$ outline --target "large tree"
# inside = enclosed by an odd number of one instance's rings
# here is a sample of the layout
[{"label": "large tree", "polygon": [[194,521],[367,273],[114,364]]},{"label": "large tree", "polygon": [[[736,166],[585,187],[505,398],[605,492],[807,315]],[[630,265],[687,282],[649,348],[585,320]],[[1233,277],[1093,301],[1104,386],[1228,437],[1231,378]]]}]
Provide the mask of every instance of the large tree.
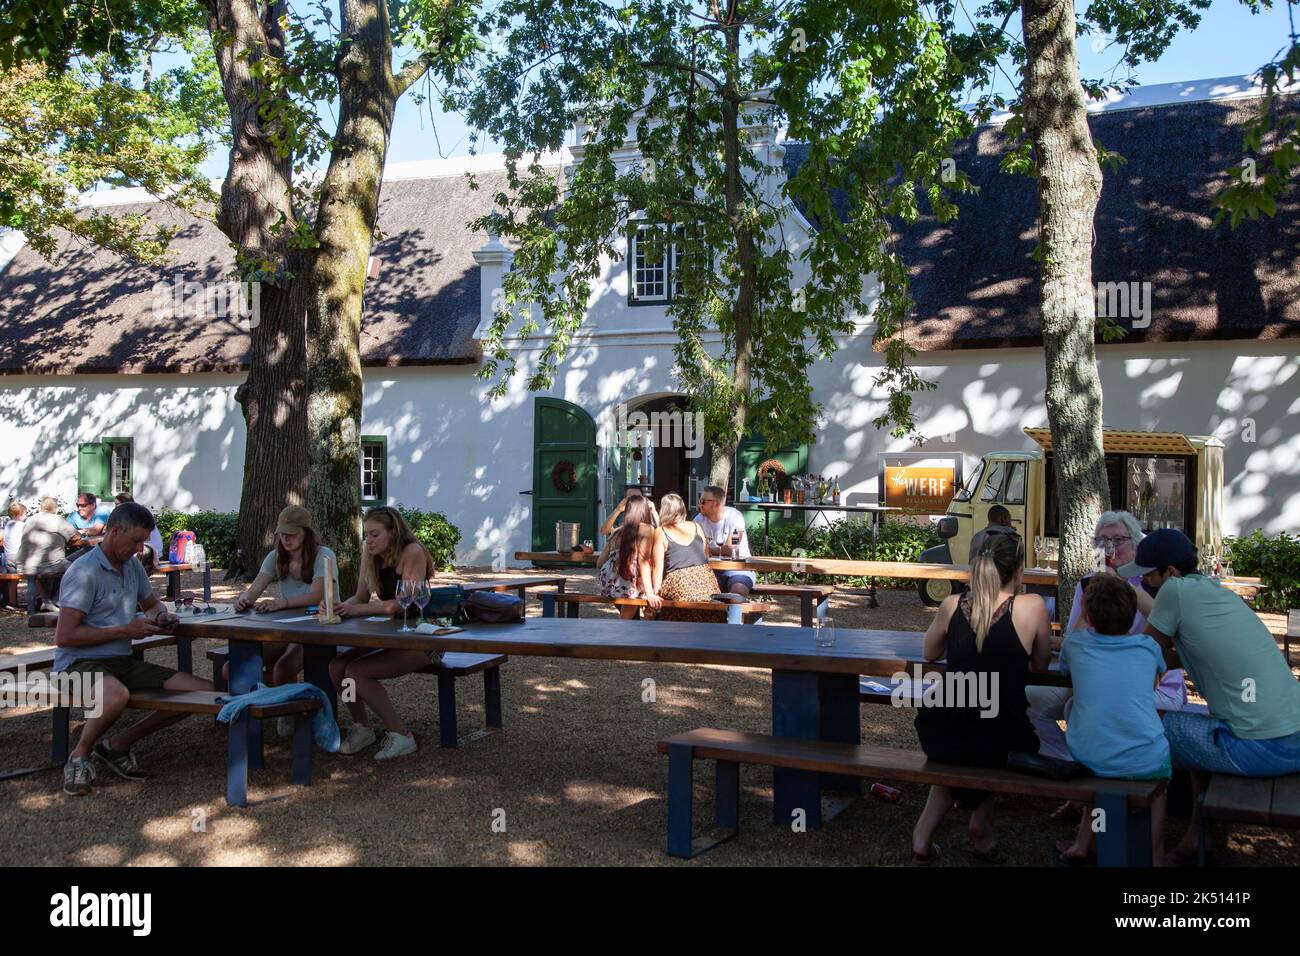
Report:
[{"label": "large tree", "polygon": [[[476,0],[341,0],[337,8],[324,4],[314,16],[295,11],[283,0],[143,0],[137,3],[104,0],[121,18],[112,28],[82,22],[80,0],[63,4],[17,4],[6,28],[17,41],[0,40],[10,67],[0,88],[0,107],[20,101],[10,88],[14,69],[37,70],[27,89],[47,70],[62,84],[74,83],[84,61],[100,64],[104,87],[127,93],[95,104],[100,110],[122,102],[113,115],[130,120],[91,139],[87,154],[102,155],[113,131],[145,150],[157,138],[147,162],[102,159],[93,167],[67,148],[77,128],[85,128],[83,143],[97,127],[68,108],[36,131],[54,158],[43,167],[53,184],[31,201],[16,161],[0,152],[0,208],[9,224],[29,228],[35,245],[62,225],[128,254],[158,257],[169,237],[148,235],[145,221],[82,217],[57,183],[117,177],[172,196],[169,181],[199,181],[195,169],[202,147],[214,89],[220,90],[228,116],[228,166],[214,218],[235,251],[238,277],[262,284],[261,313],[251,331],[250,372],[236,393],[249,427],[237,541],[248,570],[270,543],[276,512],[287,502],[308,502],[317,528],[339,553],[341,586],[355,584],[360,507],[358,468],[362,388],[360,358],[361,294],[374,235],[383,170],[396,102],[432,70],[446,82],[477,47]],[[198,29],[207,42],[188,46],[193,61],[161,78],[153,77],[151,56],[166,42],[192,41]],[[192,128],[160,129],[174,114],[193,118]],[[339,118],[330,131],[321,117],[336,102]],[[401,68],[393,64],[398,47],[412,52]],[[172,110],[150,118],[147,108],[158,103]],[[328,155],[324,175],[309,174]],[[187,139],[189,152],[178,152],[177,139]]]},{"label": "large tree", "polygon": [[[677,0],[634,0],[615,10],[598,0],[506,0],[499,9],[505,42],[483,64],[476,87],[456,99],[472,121],[505,146],[510,192],[497,195],[498,209],[477,223],[518,245],[485,345],[484,378],[496,378],[491,394],[502,395],[517,369],[510,339],[542,334],[549,337],[526,382],[531,389],[549,389],[581,323],[604,259],[624,256],[626,230],[636,228],[651,260],[676,243],[675,299],[668,308],[678,338],[675,373],[682,388],[705,415],[714,482],[726,487],[736,446],[745,434],[761,434],[772,444],[814,438],[816,412],[807,367],[835,352],[836,338],[854,330],[853,317],[872,314],[888,363],[880,380],[892,397],[879,423],[911,432],[909,391],[922,383],[907,367],[901,327],[908,308],[906,270],[890,245],[890,220],[916,218],[920,192],[943,214],[952,211],[946,187],[964,188],[964,175],[944,183],[941,163],[953,141],[970,132],[975,118],[958,106],[958,92],[986,63],[979,37],[959,36],[951,28],[951,4],[937,5],[947,16],[935,19],[922,3],[681,2]],[[752,139],[765,126],[788,127],[790,137],[806,144],[807,160],[789,181]],[[805,207],[817,230],[799,254],[787,243],[788,198]],[[579,125],[586,132],[568,173],[538,162],[540,151],[558,150]],[[874,304],[867,294],[872,276],[881,284]]]}]

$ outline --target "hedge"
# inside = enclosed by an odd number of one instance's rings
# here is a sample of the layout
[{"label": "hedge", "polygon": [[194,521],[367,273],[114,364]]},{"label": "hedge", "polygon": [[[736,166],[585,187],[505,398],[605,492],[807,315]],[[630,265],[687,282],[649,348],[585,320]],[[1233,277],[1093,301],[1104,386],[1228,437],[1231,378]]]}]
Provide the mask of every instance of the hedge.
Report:
[{"label": "hedge", "polygon": [[[751,549],[755,555],[793,556],[799,548],[805,557],[906,562],[916,561],[923,550],[943,543],[934,524],[915,524],[882,520],[878,540],[873,548],[871,521],[864,519],[839,519],[829,525],[785,526],[771,529],[768,549],[764,552],[757,536],[750,535]],[[866,586],[870,579],[865,577],[834,577],[807,575],[769,575],[770,580],[784,582],[834,583],[843,586]],[[915,588],[915,580],[876,578],[877,587]]]},{"label": "hedge", "polygon": [[1300,538],[1283,533],[1270,537],[1257,529],[1248,536],[1224,538],[1225,557],[1231,564],[1235,574],[1261,578],[1266,588],[1256,599],[1256,607],[1261,610],[1280,611],[1300,607]]},{"label": "hedge", "polygon": [[[235,550],[237,514],[233,512],[200,511],[188,513],[162,509],[155,513],[155,519],[165,543],[173,532],[180,530],[194,531],[197,540],[203,547],[208,560],[216,567],[228,568]],[[416,537],[429,551],[439,569],[451,571],[453,555],[461,537],[461,531],[449,522],[443,513],[399,507],[398,509],[412,529]],[[260,556],[253,556],[253,561],[260,564]]]}]

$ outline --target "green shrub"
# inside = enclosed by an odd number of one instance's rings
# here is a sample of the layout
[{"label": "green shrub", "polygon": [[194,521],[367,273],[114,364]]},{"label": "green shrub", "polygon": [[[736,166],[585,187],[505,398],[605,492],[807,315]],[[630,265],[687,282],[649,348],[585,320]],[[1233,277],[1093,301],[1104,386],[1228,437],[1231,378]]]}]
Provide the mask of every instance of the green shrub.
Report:
[{"label": "green shrub", "polygon": [[1224,538],[1225,557],[1231,564],[1235,574],[1261,578],[1266,588],[1256,599],[1256,607],[1261,610],[1280,611],[1300,607],[1300,538],[1281,533],[1271,537],[1257,529],[1248,536]]},{"label": "green shrub", "polygon": [[[202,545],[207,561],[217,568],[228,568],[235,551],[237,512],[202,511],[190,513],[180,512],[168,509],[161,509],[153,513],[166,550],[171,533],[181,530],[189,530],[194,532],[197,542]],[[160,559],[166,560],[165,552]]]},{"label": "green shrub", "polygon": [[[871,523],[869,519],[840,519],[828,525],[788,526],[772,528],[768,549],[762,553],[774,556],[794,556],[799,548],[805,557],[908,562],[918,560],[921,551],[942,543],[933,524],[916,525],[885,520],[881,522],[878,540],[873,547]],[[795,583],[805,580],[811,583],[833,583],[843,586],[865,586],[870,579],[863,577],[858,578],[793,575],[771,575],[769,580]],[[909,579],[892,579],[876,578],[877,587],[913,588],[916,583]],[[761,549],[759,536],[750,535],[751,548],[757,556]]]},{"label": "green shrub", "polygon": [[[162,509],[155,513],[155,519],[165,546],[172,532],[180,530],[192,530],[211,564],[220,568],[227,568],[235,551],[238,514],[234,512],[203,511],[191,513]],[[428,549],[439,569],[450,570],[455,549],[461,539],[461,533],[442,513],[398,507],[419,541]]]},{"label": "green shrub", "polygon": [[453,557],[461,536],[460,530],[448,521],[445,515],[439,512],[423,511],[419,509],[408,509],[399,506],[398,510],[411,528],[416,537],[428,550],[433,558],[437,568],[443,570],[453,570]]}]

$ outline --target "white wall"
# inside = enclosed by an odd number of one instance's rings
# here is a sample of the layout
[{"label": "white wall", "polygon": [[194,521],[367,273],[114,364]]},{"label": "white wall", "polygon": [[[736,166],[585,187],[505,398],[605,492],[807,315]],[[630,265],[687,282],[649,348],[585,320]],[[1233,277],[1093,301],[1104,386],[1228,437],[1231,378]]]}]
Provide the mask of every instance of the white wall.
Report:
[{"label": "white wall", "polygon": [[[0,377],[0,490],[25,496],[75,493],[76,444],[109,435],[135,437],[137,495],[150,506],[235,509],[242,478],[243,422],[233,398],[235,376]],[[1300,344],[1274,343],[1193,343],[1100,349],[1105,400],[1104,421],[1110,427],[1216,434],[1225,442],[1225,533],[1238,533],[1258,527],[1270,532],[1300,529],[1300,439],[1291,417],[1300,411]],[[443,511],[462,530],[461,563],[490,564],[495,548],[507,556],[530,545],[530,499],[518,492],[531,488],[533,399],[517,382],[504,399],[487,404],[473,366],[367,370],[362,433],[388,435],[391,501]],[[961,450],[970,468],[988,450],[1033,448],[1021,428],[1046,424],[1041,350],[1013,350],[922,354],[922,374],[940,387],[915,399],[925,450]],[[875,501],[878,455],[913,448],[870,426],[885,404],[872,382],[881,362],[865,332],[844,340],[835,361],[813,368],[816,391],[825,408],[823,426],[810,456],[813,471],[839,476],[852,503]],[[611,419],[618,404],[638,396],[675,392],[671,334],[645,326],[635,335],[578,337],[552,394],[585,407],[599,421]],[[536,351],[519,352],[525,371]],[[1242,429],[1253,418],[1255,442]]]}]

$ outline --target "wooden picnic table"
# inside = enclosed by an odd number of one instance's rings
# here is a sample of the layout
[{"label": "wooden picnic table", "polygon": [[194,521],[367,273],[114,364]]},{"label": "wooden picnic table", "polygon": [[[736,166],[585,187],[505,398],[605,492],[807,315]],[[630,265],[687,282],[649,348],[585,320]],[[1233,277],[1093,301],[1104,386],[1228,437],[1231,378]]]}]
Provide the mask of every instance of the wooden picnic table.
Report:
[{"label": "wooden picnic table", "polygon": [[[333,701],[335,693],[327,668],[338,646],[430,650],[600,660],[723,665],[771,670],[772,732],[778,736],[860,743],[859,675],[888,676],[919,664],[926,671],[942,671],[944,665],[923,661],[921,632],[837,629],[834,647],[816,647],[813,628],[764,625],[740,627],[725,624],[553,618],[530,618],[519,624],[471,624],[458,633],[442,636],[400,633],[397,620],[347,619],[340,625],[323,625],[315,621],[285,621],[301,614],[247,615],[208,621],[184,616],[176,629],[178,637],[223,640],[229,643],[230,687],[234,694],[248,692],[262,675],[261,643],[294,642],[303,644],[305,676]],[[847,783],[838,779],[828,781],[815,774],[783,770],[774,775],[774,820],[789,822],[793,809],[804,808],[810,826],[821,825],[821,789]],[[256,760],[261,744],[260,722],[249,725],[249,752]],[[1064,684],[1067,679],[1055,673],[1033,676],[1038,683]],[[860,781],[853,781],[848,788],[860,793]]]},{"label": "wooden picnic table", "polygon": [[[755,556],[748,559],[710,559],[710,568],[721,571],[734,570],[775,573],[798,573],[829,576],[937,579],[968,581],[970,577],[970,565],[911,562],[874,561],[808,557]],[[573,563],[595,566],[595,555],[561,556],[559,552],[530,552],[520,551],[515,553],[516,560],[549,561],[567,560]],[[1026,568],[1023,578],[1025,585],[1052,588],[1059,586],[1057,570],[1049,568]],[[1260,578],[1237,576],[1231,581],[1219,581],[1222,585],[1247,598],[1266,588]]]}]

